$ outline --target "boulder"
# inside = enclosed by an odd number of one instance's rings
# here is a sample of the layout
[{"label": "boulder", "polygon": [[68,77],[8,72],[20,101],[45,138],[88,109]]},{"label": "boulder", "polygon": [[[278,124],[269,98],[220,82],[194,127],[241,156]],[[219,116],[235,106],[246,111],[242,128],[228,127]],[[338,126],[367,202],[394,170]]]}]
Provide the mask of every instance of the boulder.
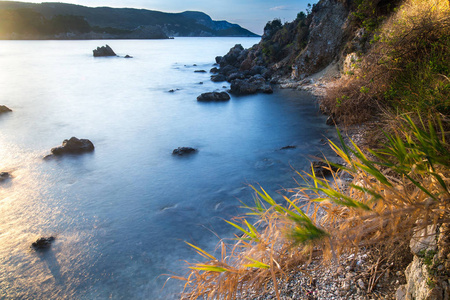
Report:
[{"label": "boulder", "polygon": [[206,71],[204,70],[196,70],[193,72],[198,73],[206,73]]},{"label": "boulder", "polygon": [[49,238],[43,237],[39,238],[39,239],[32,243],[31,247],[35,249],[36,250],[45,250],[49,248],[50,248],[51,244],[55,239],[53,236],[47,237]]},{"label": "boulder", "polygon": [[175,155],[182,156],[186,154],[189,154],[197,152],[197,149],[189,147],[178,147],[178,148],[173,150],[172,154]]},{"label": "boulder", "polygon": [[231,82],[236,79],[244,79],[245,77],[243,73],[241,72],[234,72],[236,73],[232,73],[227,77],[227,81],[230,82]]},{"label": "boulder", "polygon": [[10,178],[10,174],[7,172],[0,172],[0,182],[4,181]]},{"label": "boulder", "polygon": [[[312,164],[313,169],[316,176],[327,176],[332,174],[332,172],[336,172],[338,169],[338,168],[325,162],[321,161],[314,161]],[[331,172],[330,170],[331,167]]]},{"label": "boulder", "polygon": [[226,101],[230,100],[230,97],[228,93],[224,92],[210,92],[208,93],[204,93],[197,97],[197,101],[203,102],[218,101]]},{"label": "boulder", "polygon": [[215,74],[219,73],[219,69],[216,67],[214,67],[210,69],[210,73]]},{"label": "boulder", "polygon": [[216,63],[219,64],[220,64],[221,61],[223,57],[221,56],[216,56],[215,59]]},{"label": "boulder", "polygon": [[11,112],[13,111],[9,108],[3,105],[0,105],[0,113]]},{"label": "boulder", "polygon": [[270,85],[266,83],[265,79],[261,75],[257,75],[247,79],[236,79],[231,82],[230,93],[238,95],[245,95],[254,94],[258,92],[269,93],[273,93],[273,89]]},{"label": "boulder", "polygon": [[224,67],[220,69],[219,68],[219,73],[223,74],[223,75],[227,76],[233,73],[238,72],[238,69],[230,65],[228,65]]},{"label": "boulder", "polygon": [[225,75],[219,74],[217,75],[212,75],[211,77],[211,81],[216,82],[221,82],[226,81],[227,77],[226,79]]},{"label": "boulder", "polygon": [[63,141],[62,146],[53,148],[51,150],[52,154],[56,155],[71,154],[77,154],[85,152],[90,152],[94,150],[94,146],[92,142],[90,140],[86,139],[79,139],[75,137],[71,137],[68,141],[67,139]]},{"label": "boulder", "polygon": [[93,50],[93,56],[95,57],[112,56],[116,56],[115,52],[112,49],[109,45],[105,45],[107,46],[97,47],[97,49]]},{"label": "boulder", "polygon": [[231,82],[230,91],[230,93],[237,95],[248,95],[257,93],[259,85],[254,83],[250,83],[249,80],[241,79],[236,79]]}]

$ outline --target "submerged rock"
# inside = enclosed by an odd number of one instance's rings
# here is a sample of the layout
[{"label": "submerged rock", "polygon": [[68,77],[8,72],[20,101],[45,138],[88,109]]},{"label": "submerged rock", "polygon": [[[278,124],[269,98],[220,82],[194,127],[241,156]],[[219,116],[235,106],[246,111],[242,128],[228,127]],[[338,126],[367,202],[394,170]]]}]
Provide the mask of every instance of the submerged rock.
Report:
[{"label": "submerged rock", "polygon": [[189,147],[178,147],[178,148],[173,150],[172,154],[181,156],[187,154],[189,154],[197,152],[197,149]]},{"label": "submerged rock", "polygon": [[0,105],[0,113],[11,112],[13,111],[9,108],[3,105]]},{"label": "submerged rock", "polygon": [[280,150],[292,149],[296,149],[297,147],[298,146],[289,145],[287,146],[283,146],[285,147],[280,148]]},{"label": "submerged rock", "polygon": [[111,56],[116,56],[115,52],[112,49],[109,45],[105,45],[107,46],[97,47],[97,49],[93,50],[93,55],[94,57]]},{"label": "submerged rock", "polygon": [[45,250],[49,248],[50,248],[51,244],[55,239],[53,236],[51,236],[47,238],[46,237],[42,237],[37,240],[35,241],[37,242],[33,242],[31,246],[36,250]]},{"label": "submerged rock", "polygon": [[126,54],[124,58],[133,58],[133,57],[127,54],[127,56]]},{"label": "submerged rock", "polygon": [[92,142],[90,140],[86,139],[79,139],[75,137],[71,137],[68,141],[67,139],[63,141],[62,146],[53,148],[51,150],[52,154],[56,155],[71,154],[76,154],[86,152],[90,152],[94,150],[94,146]]},{"label": "submerged rock", "polygon": [[206,71],[204,70],[196,70],[193,72],[198,73],[206,73]]},{"label": "submerged rock", "polygon": [[230,100],[230,97],[228,93],[224,92],[210,92],[208,93],[204,93],[197,97],[197,101],[203,102],[218,101],[226,101]]}]

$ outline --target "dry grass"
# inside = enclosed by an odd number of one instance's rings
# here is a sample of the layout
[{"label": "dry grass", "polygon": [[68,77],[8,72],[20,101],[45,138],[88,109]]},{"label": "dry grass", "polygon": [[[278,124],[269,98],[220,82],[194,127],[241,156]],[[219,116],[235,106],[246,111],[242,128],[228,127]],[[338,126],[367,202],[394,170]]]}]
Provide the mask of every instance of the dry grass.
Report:
[{"label": "dry grass", "polygon": [[[436,225],[449,223],[450,207],[450,153],[447,142],[448,133],[442,129],[448,120],[424,123],[419,119],[417,124],[408,116],[403,116],[395,133],[387,136],[388,142],[385,147],[371,153],[371,157],[377,157],[377,162],[371,159],[353,143],[351,147],[342,142],[339,147],[330,141],[331,148],[347,163],[334,175],[331,181],[315,176],[314,172],[301,174],[304,180],[303,186],[293,191],[295,195],[282,204],[277,203],[262,189],[254,189],[257,196],[254,207],[248,207],[250,213],[229,223],[244,234],[228,244],[224,241],[220,242],[220,259],[192,245],[207,261],[200,263],[187,263],[192,271],[184,277],[173,277],[186,281],[183,299],[240,299],[250,290],[263,292],[268,282],[272,282],[277,292],[276,279],[286,277],[293,269],[306,264],[309,260],[320,256],[324,263],[337,259],[343,253],[357,252],[361,247],[381,249],[379,263],[395,259],[398,249],[404,249],[414,233],[432,224]],[[342,185],[339,177],[343,171],[354,178],[350,185]],[[376,268],[372,276],[372,288],[380,274]],[[250,217],[258,217],[254,225],[248,221]]]}]

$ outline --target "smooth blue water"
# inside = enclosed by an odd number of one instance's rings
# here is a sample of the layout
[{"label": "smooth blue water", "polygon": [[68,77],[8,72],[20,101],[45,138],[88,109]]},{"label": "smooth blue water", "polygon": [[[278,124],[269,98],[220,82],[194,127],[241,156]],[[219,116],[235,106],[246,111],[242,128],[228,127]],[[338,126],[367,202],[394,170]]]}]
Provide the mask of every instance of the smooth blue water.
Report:
[{"label": "smooth blue water", "polygon": [[[282,188],[295,186],[295,171],[309,167],[308,155],[317,155],[327,150],[322,141],[324,135],[332,136],[335,131],[325,125],[325,117],[319,114],[315,100],[307,94],[285,90],[276,91],[273,95],[259,95],[236,97],[225,103],[197,103],[196,98],[200,93],[226,89],[228,83],[211,83],[208,73],[193,73],[199,69],[210,70],[215,56],[225,54],[236,42],[248,47],[259,41],[253,38],[178,38],[174,40],[106,41],[120,55],[131,54],[134,58],[92,58],[92,50],[106,42],[102,41],[0,41],[0,103],[13,109],[13,113],[0,115],[0,171],[9,171],[14,178],[0,185],[0,299],[172,299],[183,283],[171,281],[161,290],[167,277],[160,274],[185,274],[183,260],[201,259],[183,241],[191,242],[211,250],[218,239],[212,232],[222,237],[228,237],[235,231],[221,219],[241,213],[239,200],[250,203],[253,195],[248,185],[258,183],[273,194]],[[46,160],[42,159],[50,150],[72,136],[91,139],[96,148],[94,153]],[[56,240],[49,251],[37,254],[29,245],[39,237],[54,235]],[[199,148],[199,153],[186,157],[173,157],[170,152],[181,145]],[[286,145],[296,145],[297,149],[279,150]]]}]

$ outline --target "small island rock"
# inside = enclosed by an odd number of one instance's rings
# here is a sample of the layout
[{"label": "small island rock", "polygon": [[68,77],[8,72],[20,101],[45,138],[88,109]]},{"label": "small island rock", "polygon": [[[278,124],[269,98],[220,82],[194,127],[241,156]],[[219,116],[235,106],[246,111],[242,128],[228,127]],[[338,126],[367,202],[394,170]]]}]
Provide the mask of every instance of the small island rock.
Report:
[{"label": "small island rock", "polygon": [[32,248],[34,248],[36,250],[44,250],[48,249],[51,245],[51,243],[56,239],[52,236],[51,236],[47,238],[43,237],[39,238],[39,239],[32,243]]},{"label": "small island rock", "polygon": [[97,47],[97,49],[93,50],[93,55],[94,57],[111,56],[116,56],[115,52],[112,49],[109,45],[105,45],[107,46]]},{"label": "small island rock", "polygon": [[210,92],[208,93],[204,93],[197,97],[197,101],[203,102],[218,101],[226,101],[230,100],[230,97],[228,93],[224,92]]},{"label": "small island rock", "polygon": [[0,113],[11,112],[13,111],[9,108],[3,105],[0,105]]},{"label": "small island rock", "polygon": [[181,156],[187,154],[195,153],[197,150],[197,149],[189,147],[178,147],[178,148],[173,150],[172,154]]},{"label": "small island rock", "polygon": [[127,56],[126,54],[124,58],[133,58],[133,57],[127,54]]},{"label": "small island rock", "polygon": [[60,155],[68,153],[73,154],[81,153],[86,152],[90,152],[94,150],[94,146],[92,142],[90,140],[86,139],[79,139],[75,137],[71,137],[68,141],[67,139],[63,141],[62,146],[53,148],[51,150],[52,154],[56,155]]}]

